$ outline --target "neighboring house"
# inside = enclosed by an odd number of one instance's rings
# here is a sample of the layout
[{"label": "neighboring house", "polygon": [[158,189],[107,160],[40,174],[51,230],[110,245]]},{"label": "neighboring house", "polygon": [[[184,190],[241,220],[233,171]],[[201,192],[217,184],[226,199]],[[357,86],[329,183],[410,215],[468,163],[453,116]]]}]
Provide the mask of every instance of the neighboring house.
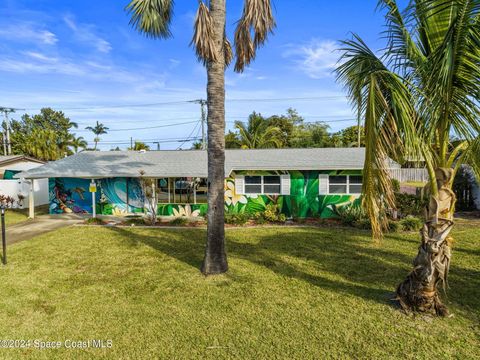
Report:
[{"label": "neighboring house", "polygon": [[[34,169],[45,164],[45,162],[34,158],[22,155],[10,155],[6,156],[0,156],[0,194],[12,197],[16,200],[14,207],[25,207],[28,203],[28,197],[30,182],[28,182],[23,179],[15,179],[15,175],[23,171]],[[35,196],[35,202],[39,205],[43,205],[48,203],[48,180],[41,180],[36,183],[34,190]]]},{"label": "neighboring house", "polygon": [[[157,179],[159,194],[158,214],[165,216],[204,216],[207,210],[207,152],[200,150],[183,151],[113,152],[83,152],[20,174],[24,178],[35,180],[49,177],[50,213],[91,213],[93,206],[92,196],[89,192],[89,186],[92,181],[96,182],[95,206],[98,213],[106,215],[118,215],[144,212],[144,201],[139,179],[143,173],[145,177]],[[225,173],[226,177],[225,207],[227,214],[263,212],[267,204],[277,204],[281,211],[289,217],[301,218],[312,217],[327,218],[333,216],[333,206],[358,201],[361,191],[365,152],[363,148],[318,148],[314,149],[283,149],[225,150]],[[387,166],[400,167],[395,163],[390,161]]]}]

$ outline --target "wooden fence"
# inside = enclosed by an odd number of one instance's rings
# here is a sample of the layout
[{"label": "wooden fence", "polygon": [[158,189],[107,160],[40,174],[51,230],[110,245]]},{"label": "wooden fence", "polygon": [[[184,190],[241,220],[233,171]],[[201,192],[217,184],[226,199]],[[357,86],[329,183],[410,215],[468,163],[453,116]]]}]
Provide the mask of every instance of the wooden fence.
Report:
[{"label": "wooden fence", "polygon": [[389,169],[390,176],[395,179],[402,183],[403,182],[428,182],[429,178],[427,170],[422,168],[402,168],[398,169]]}]

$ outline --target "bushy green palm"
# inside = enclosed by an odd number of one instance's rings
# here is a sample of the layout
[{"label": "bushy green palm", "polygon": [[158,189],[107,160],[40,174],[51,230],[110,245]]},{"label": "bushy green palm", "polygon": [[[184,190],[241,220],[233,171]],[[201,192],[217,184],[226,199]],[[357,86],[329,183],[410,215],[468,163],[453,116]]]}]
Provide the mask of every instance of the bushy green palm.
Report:
[{"label": "bushy green palm", "polygon": [[241,121],[235,121],[235,128],[238,132],[238,139],[240,147],[246,149],[273,148],[279,148],[283,146],[282,137],[282,133],[279,127],[273,126],[259,114],[254,113],[249,116],[247,124]]},{"label": "bushy green palm", "polygon": [[[394,0],[380,0],[379,7],[386,12],[388,44],[380,56],[370,49],[358,35],[344,42],[342,61],[337,70],[338,78],[346,87],[352,102],[365,122],[366,159],[364,168],[363,203],[372,221],[372,226],[375,236],[379,236],[386,225],[385,208],[394,207],[394,197],[385,163],[388,156],[400,161],[405,158],[424,158],[430,177],[430,201],[419,254],[416,260],[416,268],[396,291],[400,301],[404,307],[419,310],[435,309],[438,313],[445,314],[446,310],[438,299],[437,286],[445,281],[450,255],[448,235],[453,225],[454,197],[451,191],[453,178],[461,163],[468,163],[480,176],[479,116],[480,84],[480,2],[476,0],[413,0],[402,12]],[[453,142],[452,137],[462,140]],[[424,275],[432,273],[431,277]]]}]

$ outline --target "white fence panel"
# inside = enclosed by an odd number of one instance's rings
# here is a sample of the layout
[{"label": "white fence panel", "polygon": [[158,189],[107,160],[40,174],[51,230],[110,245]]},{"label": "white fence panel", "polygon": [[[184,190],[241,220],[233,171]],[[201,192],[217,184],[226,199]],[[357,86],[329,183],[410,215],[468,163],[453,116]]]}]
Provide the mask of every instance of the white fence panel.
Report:
[{"label": "white fence panel", "polygon": [[429,182],[428,170],[421,168],[402,168],[400,169],[389,169],[390,176],[400,182],[407,182],[411,181],[416,182]]},{"label": "white fence panel", "polygon": [[[16,200],[18,200],[18,195],[21,194],[25,197],[22,208],[28,208],[29,200],[30,187],[30,183],[26,181],[22,180],[0,180],[0,194],[12,197]],[[42,179],[38,180],[35,180],[34,187],[35,206],[44,205],[49,203],[49,196],[48,179]],[[16,204],[15,202],[14,207],[19,207],[17,202]]]}]

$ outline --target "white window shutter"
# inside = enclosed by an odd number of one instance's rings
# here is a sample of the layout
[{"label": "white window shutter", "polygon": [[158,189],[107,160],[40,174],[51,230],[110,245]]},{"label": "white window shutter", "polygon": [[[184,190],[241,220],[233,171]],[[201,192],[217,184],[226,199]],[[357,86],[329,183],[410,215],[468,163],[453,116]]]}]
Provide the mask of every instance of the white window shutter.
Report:
[{"label": "white window shutter", "polygon": [[329,184],[329,175],[327,174],[319,174],[319,194],[321,195],[328,194]]},{"label": "white window shutter", "polygon": [[291,194],[290,190],[291,186],[290,175],[288,174],[284,175],[281,175],[281,195],[289,195]]},{"label": "white window shutter", "polygon": [[236,194],[242,195],[245,194],[245,177],[241,175],[236,175],[235,178],[235,190]]}]

